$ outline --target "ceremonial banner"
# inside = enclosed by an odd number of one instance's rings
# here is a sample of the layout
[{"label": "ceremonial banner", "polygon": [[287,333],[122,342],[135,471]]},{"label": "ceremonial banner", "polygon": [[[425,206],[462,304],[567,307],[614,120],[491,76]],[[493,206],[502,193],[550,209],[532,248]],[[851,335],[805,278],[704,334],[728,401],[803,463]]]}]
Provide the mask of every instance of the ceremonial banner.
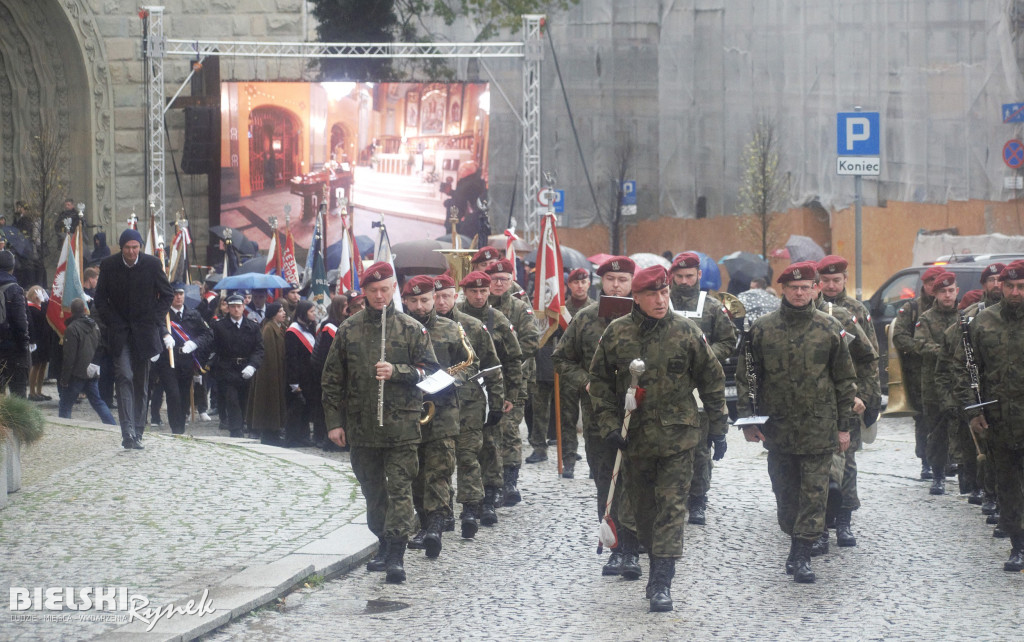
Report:
[{"label": "ceremonial banner", "polygon": [[[380,229],[380,235],[375,254],[374,262],[386,262],[390,264],[397,278],[397,270],[395,270],[394,256],[392,252],[390,242],[385,225],[382,221],[379,225]],[[399,311],[404,311],[402,306],[399,288],[396,287],[393,298],[395,309]]]},{"label": "ceremonial banner", "polygon": [[56,333],[63,339],[66,327],[66,322],[70,317],[70,302],[77,298],[87,301],[81,282],[77,263],[72,246],[70,235],[66,235],[50,293],[50,298],[47,308],[47,321]]},{"label": "ceremonial banner", "polygon": [[295,260],[294,243],[290,227],[286,234],[285,242],[281,252],[281,276],[290,284],[295,285],[299,284],[297,265]]},{"label": "ceremonial banner", "polygon": [[539,318],[548,318],[548,326],[541,339],[540,346],[545,343],[558,327],[566,328],[571,318],[565,307],[562,258],[558,240],[554,214],[548,213],[541,218],[540,243],[538,248],[534,298],[533,306]]}]

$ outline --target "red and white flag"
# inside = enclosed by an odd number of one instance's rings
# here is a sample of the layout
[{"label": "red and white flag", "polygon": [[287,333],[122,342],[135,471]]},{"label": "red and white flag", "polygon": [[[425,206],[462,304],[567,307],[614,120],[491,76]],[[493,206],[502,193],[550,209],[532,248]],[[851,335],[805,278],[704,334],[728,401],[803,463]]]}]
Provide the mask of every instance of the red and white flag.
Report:
[{"label": "red and white flag", "polygon": [[281,252],[281,276],[290,284],[295,285],[299,284],[297,265],[295,260],[294,245],[293,237],[290,228],[286,231],[286,237],[284,245]]},{"label": "red and white flag", "polygon": [[66,322],[70,317],[70,303],[76,298],[87,299],[82,286],[70,235],[66,235],[52,285],[46,316],[49,324],[58,335],[63,339],[66,327]]},{"label": "red and white flag", "polygon": [[533,306],[539,318],[548,318],[548,326],[540,342],[542,346],[559,327],[566,329],[571,318],[565,307],[563,267],[560,246],[558,240],[554,214],[548,213],[541,218],[540,243],[538,248],[534,298]]},{"label": "red and white flag", "polygon": [[511,261],[514,267],[516,263],[516,256],[514,246],[514,242],[520,238],[515,234],[514,227],[504,230],[504,234],[507,238],[506,245],[505,258]]},{"label": "red and white flag", "polygon": [[[282,272],[282,256],[281,248],[278,242],[278,233],[277,229],[273,229],[270,236],[270,243],[268,248],[267,259],[265,269],[265,274],[272,274],[280,276]],[[268,294],[267,303],[272,302],[277,298],[281,296],[281,292],[278,288]]]},{"label": "red and white flag", "polygon": [[353,289],[353,273],[352,248],[348,228],[343,226],[342,230],[341,249],[341,255],[339,265],[338,295]]}]

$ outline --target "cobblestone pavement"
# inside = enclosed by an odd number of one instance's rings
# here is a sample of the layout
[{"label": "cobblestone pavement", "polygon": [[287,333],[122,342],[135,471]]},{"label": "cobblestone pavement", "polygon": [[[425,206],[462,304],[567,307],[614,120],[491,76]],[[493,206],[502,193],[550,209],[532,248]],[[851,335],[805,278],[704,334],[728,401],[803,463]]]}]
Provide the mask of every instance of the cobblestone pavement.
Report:
[{"label": "cobblestone pavement", "polygon": [[789,545],[776,524],[764,450],[731,431],[728,454],[715,471],[706,527],[687,526],[683,560],[679,562],[673,588],[674,612],[650,615],[643,594],[647,571],[638,583],[599,575],[606,556],[597,557],[594,494],[584,461],[577,468],[577,480],[557,479],[553,461],[522,467],[523,504],[499,511],[500,523],[492,529],[482,528],[476,540],[465,541],[446,533],[441,558],[429,560],[416,550],[406,554],[407,583],[396,586],[384,584],[383,575],[360,568],[321,587],[292,592],[277,609],[264,608],[209,635],[211,640],[372,639],[670,639],[683,637],[738,639],[1019,639],[1024,628],[1024,575],[1001,571],[1009,549],[1008,540],[995,540],[977,508],[955,493],[955,482],[947,483],[948,496],[930,497],[927,483],[916,480],[919,464],[913,456],[913,431],[909,420],[884,420],[878,440],[859,455],[862,508],[853,515],[858,547],[838,549],[833,536],[831,553],[812,562],[819,579],[815,585],[796,585],[782,569]]},{"label": "cobblestone pavement", "polygon": [[[6,602],[9,587],[125,587],[159,605],[193,595],[246,568],[271,563],[361,517],[365,509],[350,469],[341,462],[318,458],[302,464],[265,452],[216,443],[147,432],[144,451],[125,451],[120,446],[120,434],[96,423],[75,427],[50,425],[42,441],[24,449],[24,486],[0,513],[0,594]],[[109,631],[125,622],[84,622],[18,621],[9,611],[0,622],[0,639],[86,639]],[[78,405],[74,414],[76,420],[96,420],[87,404]],[[56,415],[56,401],[42,404],[45,414]]]}]

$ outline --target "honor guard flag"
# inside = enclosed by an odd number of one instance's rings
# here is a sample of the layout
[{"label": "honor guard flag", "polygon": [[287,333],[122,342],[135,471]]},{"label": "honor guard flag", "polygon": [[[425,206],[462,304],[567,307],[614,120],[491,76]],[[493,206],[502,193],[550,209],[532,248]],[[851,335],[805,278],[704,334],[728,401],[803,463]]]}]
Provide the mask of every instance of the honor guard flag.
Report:
[{"label": "honor guard flag", "polygon": [[343,226],[342,230],[341,251],[341,257],[339,263],[338,295],[352,289],[353,279],[353,274],[352,251],[349,233],[347,228]]},{"label": "honor guard flag", "polygon": [[558,240],[554,214],[548,213],[541,218],[540,243],[538,248],[534,298],[533,306],[538,315],[548,318],[548,326],[539,344],[544,344],[559,326],[565,330],[571,317],[565,307],[562,258]]},{"label": "honor guard flag", "polygon": [[314,235],[313,244],[313,255],[311,273],[311,287],[309,299],[313,302],[319,319],[326,318],[330,297],[329,284],[326,273],[323,251],[323,240],[317,237],[318,232]]},{"label": "honor guard flag", "polygon": [[[281,253],[277,229],[275,228],[271,233],[265,268],[265,274],[281,275]],[[275,289],[268,293],[267,303],[269,303],[282,295],[280,289]]]},{"label": "honor guard flag", "polygon": [[71,236],[66,234],[51,290],[49,302],[47,306],[47,321],[56,333],[63,339],[66,327],[66,321],[70,316],[70,302],[77,298],[87,301],[80,279],[77,263],[71,243]]},{"label": "honor guard flag", "polygon": [[286,236],[284,246],[281,251],[281,275],[286,281],[294,286],[299,284],[297,265],[295,259],[294,246],[294,242],[290,227],[286,230]]},{"label": "honor guard flag", "polygon": [[514,242],[520,238],[515,234],[514,227],[510,227],[504,231],[504,235],[507,237],[506,246],[505,258],[512,262],[514,267],[516,264],[516,256],[514,248]]},{"label": "honor guard flag", "polygon": [[187,221],[182,221],[176,224],[178,228],[171,247],[167,273],[169,282],[178,282],[190,284],[189,269],[189,265],[187,257],[187,251],[191,241]]},{"label": "honor guard flag", "polygon": [[[397,275],[395,268],[395,262],[385,224],[384,225],[383,221],[379,223],[380,231],[380,237],[377,246],[374,259],[375,262],[384,262],[389,263],[392,269],[393,273]],[[396,287],[394,293],[393,299],[396,311],[404,311],[401,302],[400,290]]]}]

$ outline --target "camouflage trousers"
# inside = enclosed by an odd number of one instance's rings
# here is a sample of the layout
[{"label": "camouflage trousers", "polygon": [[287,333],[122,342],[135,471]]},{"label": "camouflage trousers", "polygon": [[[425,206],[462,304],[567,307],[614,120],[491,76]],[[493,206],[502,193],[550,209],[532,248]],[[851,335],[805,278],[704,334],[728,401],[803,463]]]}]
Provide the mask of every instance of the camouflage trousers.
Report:
[{"label": "camouflage trousers", "polygon": [[1024,449],[1012,449],[996,444],[991,444],[991,454],[996,478],[999,507],[999,527],[1012,537],[1024,533]]},{"label": "camouflage trousers", "polygon": [[483,400],[463,401],[460,411],[460,433],[455,439],[455,454],[457,466],[457,501],[462,504],[479,502],[483,499],[484,493],[480,462],[479,458],[483,447],[483,427],[485,404]]},{"label": "camouflage trousers", "polygon": [[698,498],[705,498],[710,488],[713,465],[713,449],[708,446],[709,422],[706,412],[699,411],[700,431],[699,441],[694,449],[694,455],[693,472],[688,496]]},{"label": "camouflage trousers", "polygon": [[994,498],[997,496],[997,489],[994,459],[992,452],[992,443],[987,435],[979,435],[978,441],[981,452],[986,456],[985,460],[977,463],[977,473],[976,482],[978,487],[982,488],[989,497]]},{"label": "camouflage trousers", "polygon": [[777,503],[777,519],[781,529],[786,535],[809,541],[818,538],[825,530],[825,513],[832,454],[801,455],[781,453],[769,450],[767,463],[768,471]]},{"label": "camouflage trousers", "polygon": [[529,423],[528,441],[533,449],[543,453],[547,451],[547,441],[549,430],[553,431],[554,427],[551,421],[551,407],[554,402],[553,383],[539,380],[536,384],[536,394],[531,396],[525,410],[531,411],[531,419]]},{"label": "camouflage trousers", "polygon": [[503,486],[503,472],[501,446],[502,442],[501,423],[482,427],[482,445],[479,456],[479,462],[481,469],[482,482],[484,486]]},{"label": "camouflage trousers", "polygon": [[924,420],[928,428],[927,446],[926,455],[933,472],[944,476],[949,459],[949,433],[951,421],[950,413],[940,410],[936,404],[926,404],[924,414]]},{"label": "camouflage trousers", "polygon": [[511,412],[504,414],[499,424],[501,431],[501,466],[520,466],[522,462],[522,438],[520,432],[520,425],[524,419],[525,405],[524,400],[518,400],[515,404]]},{"label": "camouflage trousers", "polygon": [[[951,430],[950,441],[956,443],[958,455],[950,454],[951,458],[959,463],[959,471],[958,475],[961,481],[961,491],[972,492],[977,488],[983,488],[983,483],[981,479],[982,464],[977,459],[977,451],[971,436],[968,422],[965,416],[958,412],[951,418]],[[979,447],[981,447],[981,439],[979,439]]]},{"label": "camouflage trousers", "polygon": [[419,471],[412,485],[414,507],[421,517],[440,510],[446,515],[451,515],[450,503],[452,487],[451,478],[455,468],[455,437],[445,437],[418,444],[418,453]]},{"label": "camouflage trousers", "polygon": [[833,456],[832,463],[830,467],[830,482],[834,482],[839,485],[842,499],[841,509],[854,511],[860,508],[860,503],[857,488],[857,466],[855,456],[856,451],[862,448],[861,430],[864,423],[860,423],[862,427],[850,432],[850,444],[845,453],[837,451]]},{"label": "camouflage trousers", "polygon": [[635,531],[639,540],[651,555],[657,557],[678,558],[682,556],[684,527],[687,517],[687,502],[693,470],[695,449],[691,448],[678,453],[655,457],[636,456],[627,449],[624,453],[624,486],[625,494],[634,511]]},{"label": "camouflage trousers", "polygon": [[579,446],[579,440],[577,429],[582,407],[583,423],[584,427],[589,423],[592,410],[592,403],[587,393],[560,381],[560,405],[562,450],[564,463],[574,460]]},{"label": "camouflage trousers", "polygon": [[[607,445],[603,439],[591,434],[585,434],[584,444],[588,463],[592,471],[597,493],[597,512],[599,522],[604,516],[616,455],[616,449]],[[613,500],[610,514],[617,527],[624,527],[636,533],[637,527],[630,499],[624,491],[625,473],[620,465],[620,475],[617,481],[617,487]]]},{"label": "camouflage trousers", "polygon": [[386,448],[352,446],[350,454],[351,465],[366,501],[368,526],[372,533],[381,539],[396,539],[405,540],[415,533],[415,517],[413,505],[412,485],[418,471],[417,443]]}]

